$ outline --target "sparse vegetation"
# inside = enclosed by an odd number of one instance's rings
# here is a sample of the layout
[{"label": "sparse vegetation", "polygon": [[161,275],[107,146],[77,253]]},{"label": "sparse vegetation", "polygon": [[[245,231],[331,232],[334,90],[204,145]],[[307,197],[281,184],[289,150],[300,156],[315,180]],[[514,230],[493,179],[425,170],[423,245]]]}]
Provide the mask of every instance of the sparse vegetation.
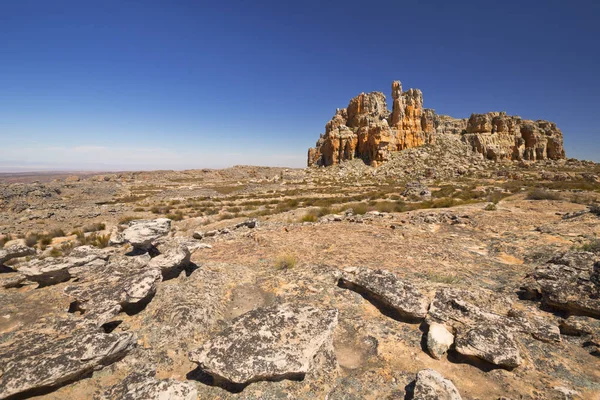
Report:
[{"label": "sparse vegetation", "polygon": [[561,197],[559,193],[555,192],[552,192],[542,188],[535,188],[529,192],[528,193],[526,198],[529,200],[560,200]]},{"label": "sparse vegetation", "polygon": [[578,249],[582,251],[586,251],[591,252],[600,253],[600,239],[595,239],[591,241],[580,246]]},{"label": "sparse vegetation", "polygon": [[125,225],[134,220],[140,219],[138,217],[129,215],[130,216],[125,216],[119,219],[119,224],[124,225]]},{"label": "sparse vegetation", "polygon": [[492,203],[488,203],[484,209],[486,211],[496,211],[497,209],[497,208],[496,204]]},{"label": "sparse vegetation", "polygon": [[183,220],[184,216],[182,212],[178,210],[175,213],[167,214],[166,217],[174,221],[179,221]]},{"label": "sparse vegetation", "polygon": [[434,272],[429,272],[426,274],[426,278],[430,281],[439,283],[450,284],[455,284],[461,282],[461,277],[455,274],[449,274]]},{"label": "sparse vegetation", "polygon": [[83,232],[94,232],[104,230],[106,226],[104,223],[91,223],[93,224],[86,225],[82,227]]}]

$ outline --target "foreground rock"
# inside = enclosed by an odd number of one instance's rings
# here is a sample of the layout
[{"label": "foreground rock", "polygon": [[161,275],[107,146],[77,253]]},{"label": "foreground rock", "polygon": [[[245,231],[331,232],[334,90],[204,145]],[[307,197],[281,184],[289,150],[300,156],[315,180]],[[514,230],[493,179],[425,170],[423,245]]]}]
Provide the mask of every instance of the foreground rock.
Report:
[{"label": "foreground rock", "polygon": [[493,112],[485,114],[472,114],[469,119],[459,119],[437,114],[431,109],[423,108],[423,93],[416,88],[403,91],[400,81],[392,82],[393,111],[388,110],[385,96],[382,92],[362,93],[351,100],[347,108],[338,109],[332,119],[326,124],[325,133],[321,135],[314,148],[308,150],[308,166],[327,166],[358,158],[374,166],[384,161],[388,161],[393,152],[433,143],[436,136],[448,134],[460,136],[461,141],[469,145],[473,152],[478,153],[491,160],[529,160],[560,159],[565,158],[562,132],[551,122],[540,120],[535,121],[525,120],[517,116],[509,116],[502,112]]},{"label": "foreground rock", "polygon": [[537,268],[527,279],[522,288],[526,297],[532,299],[539,298],[549,308],[565,311],[577,315],[587,315],[600,319],[600,260],[598,256],[589,252],[569,252],[556,256],[544,265]]},{"label": "foreground rock", "polygon": [[418,371],[415,383],[414,394],[413,400],[460,400],[462,399],[458,391],[454,385],[450,380],[446,379],[437,371],[430,369]]},{"label": "foreground rock", "polygon": [[123,357],[136,344],[136,338],[132,333],[108,334],[92,328],[74,328],[48,332],[47,326],[46,329],[33,329],[17,334],[7,342],[1,343],[0,348],[0,399],[19,394],[28,398],[27,392],[31,391],[56,387],[80,378],[94,370],[110,364]]},{"label": "foreground rock", "polygon": [[196,400],[198,396],[196,387],[193,382],[183,382],[172,379],[157,379],[142,373],[132,373],[118,384],[106,390],[103,395],[96,399],[109,400],[115,399],[126,400],[136,400],[140,399],[149,400]]},{"label": "foreground rock", "polygon": [[253,310],[234,319],[229,327],[208,341],[199,349],[190,353],[190,360],[198,364],[202,370],[218,380],[244,385],[261,380],[275,380],[285,378],[297,379],[302,377],[311,370],[313,360],[318,353],[331,347],[333,330],[337,324],[337,309],[327,309],[323,310],[310,306],[300,306],[289,304],[282,304]]},{"label": "foreground rock", "polygon": [[0,266],[11,259],[18,258],[33,255],[37,252],[35,249],[24,245],[16,244],[5,248],[0,249]]},{"label": "foreground rock", "polygon": [[171,220],[166,218],[160,218],[153,220],[135,220],[130,222],[128,228],[127,228],[117,236],[117,241],[121,240],[132,245],[135,248],[143,250],[147,250],[157,243],[159,239],[165,236],[170,232],[171,226]]},{"label": "foreground rock", "polygon": [[339,285],[365,295],[373,299],[378,303],[390,308],[402,318],[410,320],[418,320],[426,317],[429,305],[429,299],[425,296],[414,286],[411,283],[400,280],[393,273],[383,270],[373,270],[365,268],[357,268],[355,269],[350,269],[342,274],[339,280]]}]

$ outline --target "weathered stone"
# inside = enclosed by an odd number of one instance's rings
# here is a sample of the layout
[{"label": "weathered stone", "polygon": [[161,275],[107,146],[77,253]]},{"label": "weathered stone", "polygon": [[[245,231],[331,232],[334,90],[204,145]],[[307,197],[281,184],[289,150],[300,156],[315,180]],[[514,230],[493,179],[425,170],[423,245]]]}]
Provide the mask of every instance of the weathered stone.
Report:
[{"label": "weathered stone", "polygon": [[0,265],[12,259],[17,258],[24,257],[36,254],[36,250],[33,248],[24,245],[17,244],[0,249]]},{"label": "weathered stone", "polygon": [[141,373],[134,372],[128,376],[116,385],[106,390],[102,395],[94,398],[98,400],[110,400],[114,399],[127,400],[136,400],[140,399],[149,400],[196,400],[198,396],[195,384],[191,382],[183,382],[173,379],[160,379]]},{"label": "weathered stone", "polygon": [[489,324],[488,325],[475,327],[464,331],[460,329],[456,337],[455,348],[458,353],[469,356],[474,356],[501,367],[512,368],[519,366],[522,362],[518,346],[511,333],[507,331],[505,327]]},{"label": "weathered stone", "polygon": [[171,226],[171,220],[166,218],[160,218],[153,220],[135,220],[130,222],[128,228],[121,232],[120,236],[125,242],[129,243],[134,247],[146,250],[152,247],[161,238],[165,236],[170,232]]},{"label": "weathered stone", "polygon": [[133,333],[107,334],[94,329],[84,328],[75,328],[47,333],[48,329],[41,329],[37,328],[17,334],[12,340],[0,345],[0,358],[2,362],[0,366],[0,400],[18,394],[27,398],[27,392],[33,390],[59,386],[82,377],[94,370],[110,364],[124,356],[136,344],[136,338]]},{"label": "weathered stone", "polygon": [[436,323],[431,323],[428,328],[427,339],[427,348],[430,354],[436,359],[440,359],[448,350],[454,342],[454,335],[448,331],[444,325]]},{"label": "weathered stone", "polygon": [[543,266],[537,267],[533,273],[527,277],[522,288],[526,297],[532,299],[539,298],[548,307],[559,310],[563,310],[576,315],[588,315],[600,319],[600,261],[594,253],[586,252],[567,252],[553,258]]},{"label": "weathered stone", "polygon": [[195,231],[192,236],[194,239],[201,240],[204,236],[204,232],[199,231]]},{"label": "weathered stone", "polygon": [[429,299],[418,290],[415,286],[408,282],[400,280],[393,273],[383,270],[373,270],[366,268],[357,268],[350,272],[344,272],[339,280],[339,285],[346,288],[353,290],[372,298],[376,301],[398,313],[400,317],[412,320],[424,319],[427,314],[429,303]]},{"label": "weathered stone", "polygon": [[190,360],[198,364],[200,368],[217,379],[222,379],[235,384],[246,384],[261,380],[271,380],[285,378],[299,378],[311,370],[313,360],[320,351],[332,346],[332,334],[337,322],[337,309],[321,310],[311,306],[303,306],[288,304],[282,304],[252,310],[234,319],[229,327],[209,340],[199,349],[190,353]]},{"label": "weathered stone", "polygon": [[461,400],[461,396],[451,380],[446,379],[437,371],[430,369],[426,369],[418,372],[416,377],[413,400]]},{"label": "weathered stone", "polygon": [[171,240],[158,246],[159,255],[151,259],[148,265],[149,268],[156,268],[160,269],[163,275],[167,274],[190,263],[191,254],[187,246],[175,240]]},{"label": "weathered stone", "polygon": [[81,246],[76,248],[66,257],[37,259],[31,261],[25,265],[19,267],[18,271],[31,281],[36,282],[41,286],[46,286],[66,281],[72,277],[72,270],[83,268],[91,268],[91,269],[105,265],[110,253],[92,246]]},{"label": "weathered stone", "polygon": [[243,222],[236,224],[235,228],[247,227],[251,229],[252,229],[258,226],[258,222],[257,219],[253,218]]}]

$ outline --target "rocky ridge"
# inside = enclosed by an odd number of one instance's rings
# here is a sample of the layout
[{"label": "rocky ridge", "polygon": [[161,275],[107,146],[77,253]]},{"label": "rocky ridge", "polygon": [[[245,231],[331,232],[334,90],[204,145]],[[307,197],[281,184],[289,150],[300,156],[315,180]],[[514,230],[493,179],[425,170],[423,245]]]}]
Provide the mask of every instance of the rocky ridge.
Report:
[{"label": "rocky ridge", "polygon": [[451,134],[459,136],[462,142],[468,145],[473,152],[486,159],[497,161],[504,160],[553,160],[565,158],[562,133],[553,122],[541,120],[525,120],[517,116],[509,116],[504,112],[491,112],[484,114],[473,114],[467,119],[458,119],[443,115],[437,115],[434,110],[423,107],[423,93],[418,89],[403,90],[400,81],[393,81],[392,86],[393,111],[388,110],[385,95],[380,92],[362,93],[351,100],[347,108],[337,109],[333,118],[326,124],[325,131],[318,140],[315,147],[308,150],[308,166],[326,166],[338,164],[342,161],[358,158],[375,167],[390,159],[392,153],[406,149],[435,143],[437,135]]}]

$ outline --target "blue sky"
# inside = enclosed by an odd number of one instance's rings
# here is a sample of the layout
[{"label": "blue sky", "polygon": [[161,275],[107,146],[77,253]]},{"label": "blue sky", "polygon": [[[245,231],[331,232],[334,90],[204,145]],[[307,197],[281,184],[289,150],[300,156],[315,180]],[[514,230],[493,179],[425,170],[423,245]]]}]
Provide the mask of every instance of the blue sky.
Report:
[{"label": "blue sky", "polygon": [[0,137],[2,145],[1,170],[70,169],[144,169],[222,167],[238,164],[304,166],[307,147],[313,146],[337,107],[345,107],[350,98],[363,91],[380,90],[389,96],[392,79],[402,80],[404,88],[415,87],[423,90],[425,106],[456,117],[468,117],[472,112],[503,111],[530,119],[554,120],[564,133],[567,156],[600,161],[600,23],[600,5],[593,1],[410,1],[240,1],[214,2],[192,1],[61,1],[0,1]]}]

